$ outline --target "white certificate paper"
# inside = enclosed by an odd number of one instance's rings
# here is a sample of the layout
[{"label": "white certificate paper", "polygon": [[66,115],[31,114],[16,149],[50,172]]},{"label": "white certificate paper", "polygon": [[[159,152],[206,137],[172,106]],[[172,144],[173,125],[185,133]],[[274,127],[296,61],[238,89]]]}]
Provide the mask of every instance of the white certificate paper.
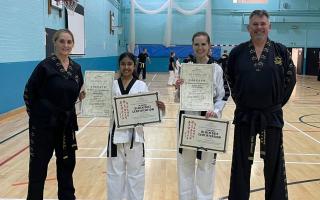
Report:
[{"label": "white certificate paper", "polygon": [[185,148],[197,150],[204,151],[219,153],[226,153],[226,148],[228,136],[229,121],[215,119],[213,118],[206,119],[206,118],[201,116],[187,115],[183,114],[181,124],[179,142],[179,148]]},{"label": "white certificate paper", "polygon": [[81,115],[91,117],[110,117],[112,114],[112,91],[114,76],[114,72],[108,71],[85,71],[85,86],[86,96],[82,103],[81,108]]},{"label": "white certificate paper", "polygon": [[180,110],[197,111],[205,111],[214,109],[213,97],[214,85],[214,79],[213,81],[214,73],[214,65],[210,64],[199,64],[183,63],[181,69],[181,78],[185,81],[180,87]]},{"label": "white certificate paper", "polygon": [[161,118],[160,111],[156,103],[158,99],[158,92],[153,92],[151,93],[143,93],[132,95],[125,95],[114,97],[113,102],[114,113],[115,121],[116,128],[120,129],[123,128],[132,128],[136,126],[141,125],[152,123],[161,122]]}]

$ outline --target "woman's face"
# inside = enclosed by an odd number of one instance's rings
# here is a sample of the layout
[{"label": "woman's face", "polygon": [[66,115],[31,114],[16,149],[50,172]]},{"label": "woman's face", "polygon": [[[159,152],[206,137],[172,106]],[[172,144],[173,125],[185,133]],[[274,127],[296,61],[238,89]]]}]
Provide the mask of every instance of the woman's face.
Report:
[{"label": "woman's face", "polygon": [[121,76],[126,77],[131,77],[133,73],[135,68],[134,61],[128,57],[124,57],[120,62],[120,70]]},{"label": "woman's face", "polygon": [[193,46],[194,53],[197,58],[202,58],[207,57],[210,49],[210,45],[206,36],[202,35],[195,37],[193,41],[192,48]]},{"label": "woman's face", "polygon": [[54,44],[55,48],[55,53],[59,55],[66,56],[68,56],[71,52],[74,45],[74,43],[72,39],[72,37],[69,33],[63,32],[58,36],[58,37]]}]

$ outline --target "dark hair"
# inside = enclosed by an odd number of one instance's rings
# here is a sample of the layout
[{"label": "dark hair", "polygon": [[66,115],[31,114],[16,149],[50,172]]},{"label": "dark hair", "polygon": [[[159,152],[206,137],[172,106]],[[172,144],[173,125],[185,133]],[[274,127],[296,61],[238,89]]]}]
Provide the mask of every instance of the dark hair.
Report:
[{"label": "dark hair", "polygon": [[71,35],[73,43],[74,43],[74,38],[73,34],[70,30],[66,29],[59,29],[61,30],[57,30],[54,34],[52,38],[53,43],[55,43],[56,42],[60,35],[60,34],[65,33],[67,33]]},{"label": "dark hair", "polygon": [[194,38],[200,36],[206,36],[207,38],[208,45],[209,44],[211,44],[210,39],[210,37],[207,32],[198,32],[194,34],[192,38],[192,43],[194,43]]},{"label": "dark hair", "polygon": [[121,60],[125,58],[126,57],[127,57],[133,61],[135,66],[136,64],[136,59],[135,55],[129,52],[125,52],[123,53],[119,56],[118,61],[119,67],[120,65]]},{"label": "dark hair", "polygon": [[[121,54],[118,59],[118,64],[120,68],[120,64],[121,60],[125,58],[126,57],[127,57],[133,61],[135,67],[136,65],[136,56],[133,54],[129,52],[125,52]],[[137,73],[135,69],[132,74],[132,75],[135,79],[139,79]]]},{"label": "dark hair", "polygon": [[250,20],[253,16],[255,16],[261,17],[266,16],[269,20],[269,15],[267,11],[265,10],[256,10],[252,11],[249,17]]},{"label": "dark hair", "polygon": [[170,56],[172,56],[176,53],[173,51],[171,53],[170,51]]}]

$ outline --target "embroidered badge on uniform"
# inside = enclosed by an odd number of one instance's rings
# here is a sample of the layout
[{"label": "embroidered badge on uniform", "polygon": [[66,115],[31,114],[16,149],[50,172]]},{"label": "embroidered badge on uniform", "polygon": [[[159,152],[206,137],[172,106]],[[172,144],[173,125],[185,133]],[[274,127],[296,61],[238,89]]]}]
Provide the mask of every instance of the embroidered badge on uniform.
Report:
[{"label": "embroidered badge on uniform", "polygon": [[277,56],[276,56],[274,60],[274,63],[277,65],[282,65],[282,58]]}]

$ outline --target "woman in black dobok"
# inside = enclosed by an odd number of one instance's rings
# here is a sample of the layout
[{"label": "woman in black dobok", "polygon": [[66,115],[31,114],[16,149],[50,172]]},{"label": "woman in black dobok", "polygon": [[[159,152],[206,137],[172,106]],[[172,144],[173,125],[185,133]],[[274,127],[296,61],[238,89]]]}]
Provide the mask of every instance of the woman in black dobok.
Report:
[{"label": "woman in black dobok", "polygon": [[43,199],[44,184],[46,180],[48,165],[54,150],[56,156],[58,191],[58,198],[65,200],[73,200],[76,198],[74,194],[75,192],[72,175],[75,167],[75,151],[77,147],[75,135],[75,131],[78,130],[77,119],[75,109],[75,103],[78,98],[82,100],[86,94],[80,91],[83,84],[83,78],[80,65],[71,59],[69,55],[74,45],[74,39],[73,35],[69,30],[61,29],[56,32],[53,37],[54,51],[54,55],[50,56],[39,63],[34,70],[26,85],[24,93],[24,99],[29,117],[30,158],[29,167],[29,173],[28,200],[38,200]]}]

